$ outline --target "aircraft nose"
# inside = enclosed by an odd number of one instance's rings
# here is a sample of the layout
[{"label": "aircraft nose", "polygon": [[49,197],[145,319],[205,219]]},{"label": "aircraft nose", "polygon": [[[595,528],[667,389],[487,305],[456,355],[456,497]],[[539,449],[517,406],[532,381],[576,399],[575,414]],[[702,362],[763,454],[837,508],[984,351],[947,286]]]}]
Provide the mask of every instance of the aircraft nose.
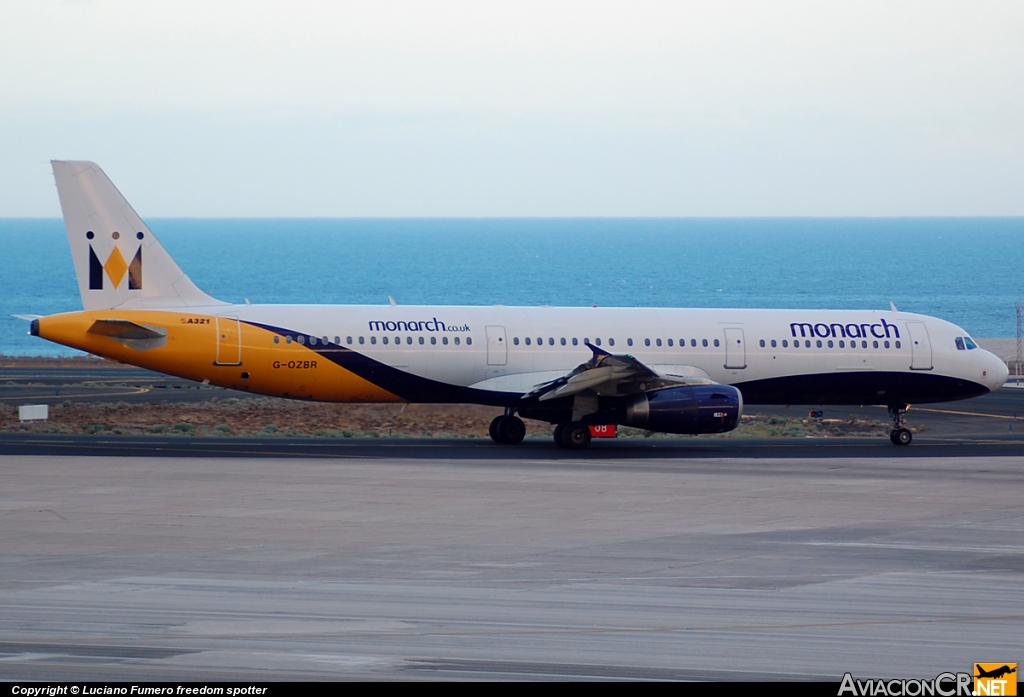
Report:
[{"label": "aircraft nose", "polygon": [[982,367],[983,374],[982,381],[992,391],[999,389],[1006,381],[1009,375],[1009,371],[1007,365],[998,356],[986,351],[985,361]]}]

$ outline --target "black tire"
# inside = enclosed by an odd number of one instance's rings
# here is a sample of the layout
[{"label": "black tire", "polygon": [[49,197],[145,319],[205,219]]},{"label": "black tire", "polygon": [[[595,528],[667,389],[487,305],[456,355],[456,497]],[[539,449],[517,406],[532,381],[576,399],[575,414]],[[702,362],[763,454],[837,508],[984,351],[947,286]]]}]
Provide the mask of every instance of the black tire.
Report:
[{"label": "black tire", "polygon": [[566,424],[560,423],[555,426],[553,434],[554,441],[557,446],[562,448],[567,447],[563,444],[562,437]]},{"label": "black tire", "polygon": [[499,424],[506,417],[503,415],[499,415],[490,422],[489,429],[489,437],[496,443],[501,443],[499,432]]},{"label": "black tire", "polygon": [[505,416],[497,425],[496,432],[499,437],[502,444],[513,445],[520,443],[524,438],[526,434],[526,427],[523,421],[519,418],[515,416]]},{"label": "black tire", "polygon": [[912,441],[912,434],[910,430],[905,428],[901,428],[894,431],[892,440],[894,444],[901,446],[908,446]]},{"label": "black tire", "polygon": [[566,424],[561,435],[561,439],[562,445],[568,449],[579,450],[587,448],[591,441],[591,434],[588,426],[578,422]]}]

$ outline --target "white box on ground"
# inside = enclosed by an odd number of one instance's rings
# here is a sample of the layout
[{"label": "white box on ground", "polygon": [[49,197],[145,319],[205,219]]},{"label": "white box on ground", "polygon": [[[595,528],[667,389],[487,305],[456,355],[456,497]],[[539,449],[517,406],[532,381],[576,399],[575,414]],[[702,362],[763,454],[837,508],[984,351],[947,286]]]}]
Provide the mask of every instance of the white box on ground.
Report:
[{"label": "white box on ground", "polygon": [[23,405],[19,407],[19,417],[21,421],[44,420],[48,420],[48,405],[45,404],[41,405]]}]

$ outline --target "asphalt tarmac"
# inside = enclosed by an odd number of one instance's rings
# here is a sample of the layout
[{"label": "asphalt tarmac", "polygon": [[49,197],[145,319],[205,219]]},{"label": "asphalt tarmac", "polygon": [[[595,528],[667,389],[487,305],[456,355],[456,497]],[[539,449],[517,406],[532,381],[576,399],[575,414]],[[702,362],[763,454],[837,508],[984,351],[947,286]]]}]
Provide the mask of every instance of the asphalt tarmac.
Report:
[{"label": "asphalt tarmac", "polygon": [[552,457],[540,445],[505,457],[506,449],[448,442],[428,456],[426,444],[365,446],[331,457],[230,456],[200,457],[0,455],[0,680],[532,679],[810,679],[838,681],[846,670],[860,677],[933,677],[941,671],[967,671],[974,661],[1019,661],[1024,639],[1024,459],[1019,457],[929,456],[777,457],[708,457],[696,452],[649,458],[650,451],[603,449],[616,457]]},{"label": "asphalt tarmac", "polygon": [[0,435],[0,680],[540,679],[839,680],[841,676],[929,678],[943,671],[968,671],[974,661],[1020,662],[1024,636],[1024,457],[1013,413],[1024,404],[1024,391],[1005,389],[986,398],[913,410],[910,421],[925,427],[909,448],[896,448],[883,439],[658,439],[597,442],[585,453],[566,452],[541,439],[507,449],[482,440],[388,440]]}]

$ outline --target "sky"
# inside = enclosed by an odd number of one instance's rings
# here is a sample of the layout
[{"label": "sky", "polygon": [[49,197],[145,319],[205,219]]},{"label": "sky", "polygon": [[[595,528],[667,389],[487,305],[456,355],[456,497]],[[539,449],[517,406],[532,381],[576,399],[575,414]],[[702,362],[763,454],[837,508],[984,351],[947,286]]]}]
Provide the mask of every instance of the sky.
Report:
[{"label": "sky", "polygon": [[98,162],[143,217],[673,216],[1024,216],[1024,2],[786,2],[600,2],[429,2],[110,0],[0,0],[0,217],[60,216],[49,160],[86,159]]}]

